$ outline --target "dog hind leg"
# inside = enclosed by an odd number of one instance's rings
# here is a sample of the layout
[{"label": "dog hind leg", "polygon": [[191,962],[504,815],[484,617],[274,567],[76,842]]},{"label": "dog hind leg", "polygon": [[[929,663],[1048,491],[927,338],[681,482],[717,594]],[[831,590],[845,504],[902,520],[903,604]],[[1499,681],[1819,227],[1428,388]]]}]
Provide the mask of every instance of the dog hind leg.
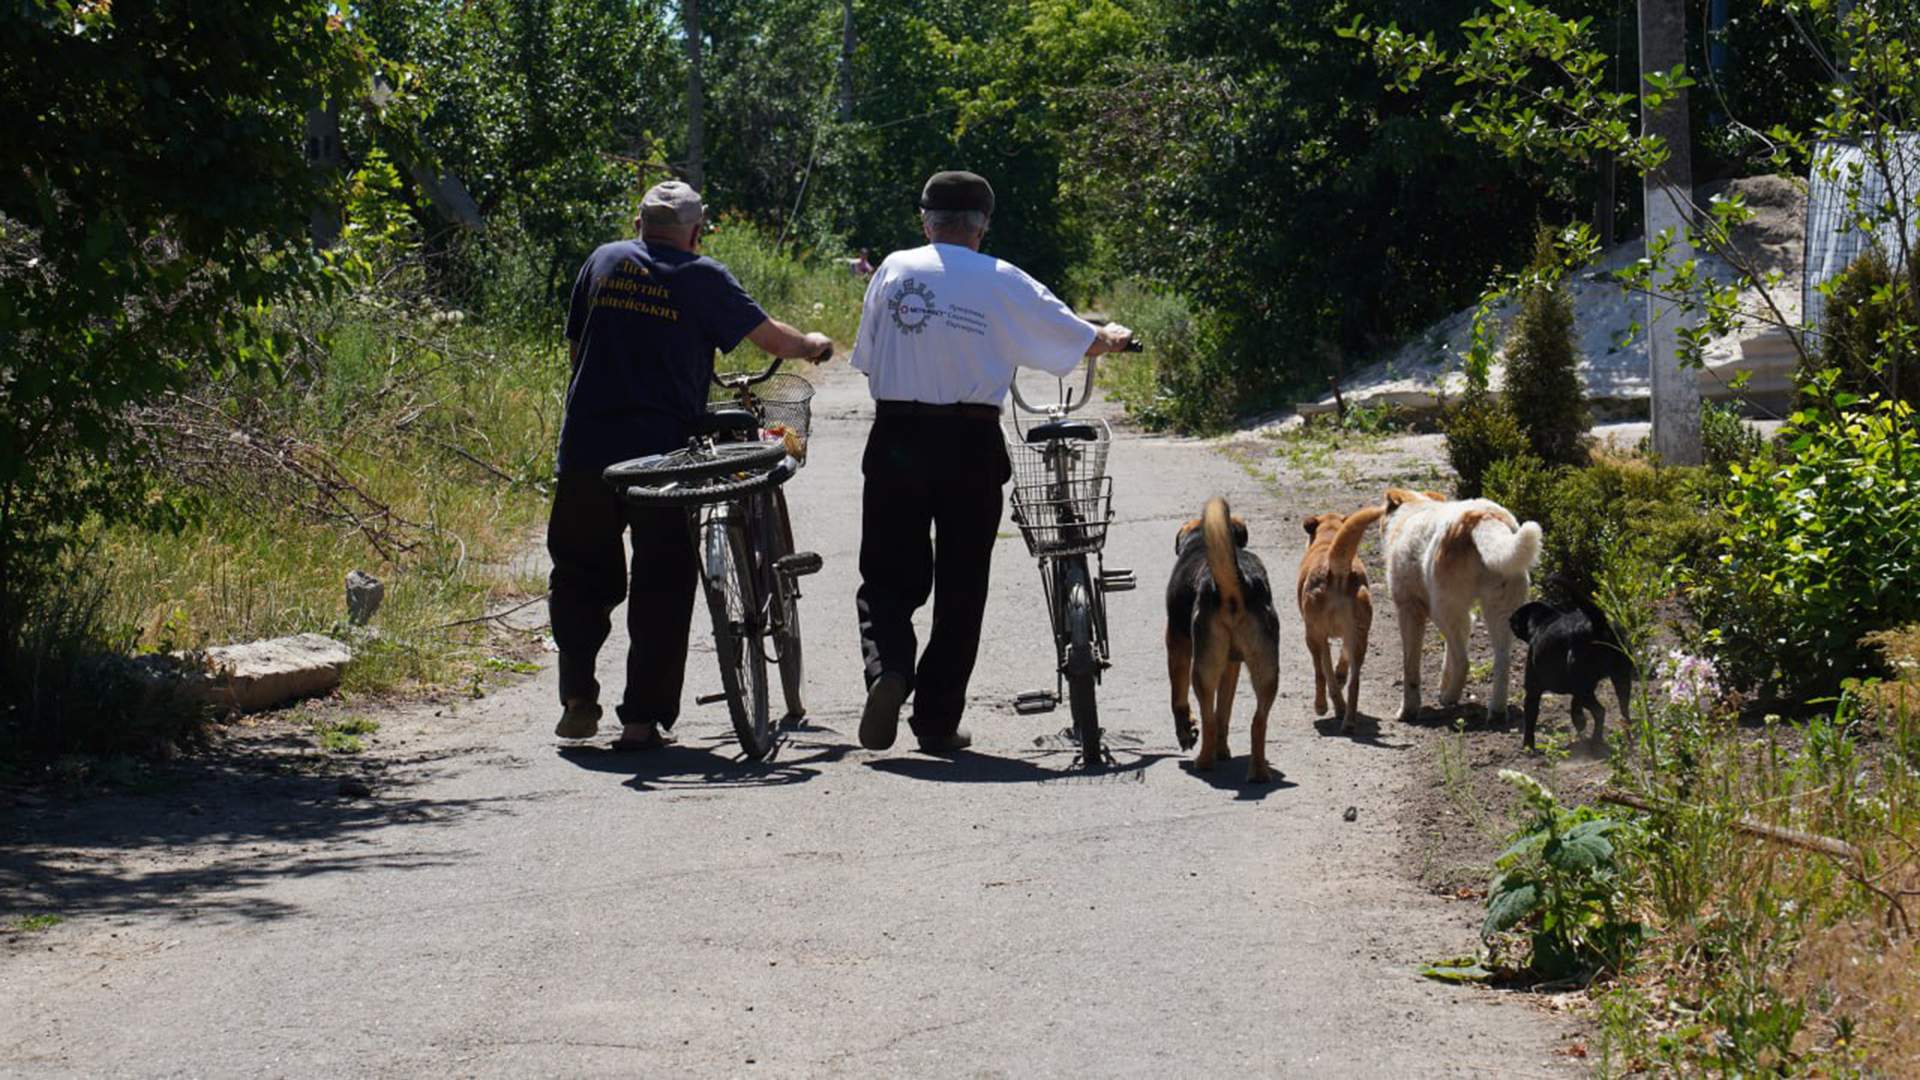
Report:
[{"label": "dog hind leg", "polygon": [[1343,658],[1340,666],[1346,678],[1345,708],[1342,714],[1342,733],[1349,730],[1358,711],[1358,698],[1361,682],[1361,672],[1367,649],[1369,629],[1366,625],[1357,624],[1349,628],[1348,633],[1342,640]]},{"label": "dog hind leg", "polygon": [[1217,760],[1230,760],[1232,756],[1228,741],[1229,722],[1241,669],[1241,661],[1231,655],[1224,668],[1218,688],[1215,709],[1216,725],[1219,741],[1216,751]]},{"label": "dog hind leg", "polygon": [[1409,604],[1399,604],[1397,610],[1403,657],[1403,703],[1398,718],[1402,723],[1417,720],[1420,708],[1421,686],[1420,669],[1422,648],[1427,619],[1425,609]]},{"label": "dog hind leg", "polygon": [[1309,626],[1305,633],[1306,646],[1314,668],[1314,712],[1316,716],[1324,714],[1327,706],[1327,693],[1329,678],[1327,663],[1328,656],[1327,639]]},{"label": "dog hind leg", "polygon": [[1491,688],[1488,701],[1489,720],[1496,723],[1505,721],[1508,704],[1513,638],[1511,618],[1519,604],[1502,604],[1483,608],[1494,657]]},{"label": "dog hind leg", "polygon": [[1435,621],[1442,634],[1445,646],[1440,703],[1444,707],[1450,708],[1458,704],[1463,694],[1468,673],[1468,649],[1471,626],[1471,610],[1462,610],[1455,612],[1435,612]]},{"label": "dog hind leg", "polygon": [[1196,733],[1192,719],[1190,699],[1193,643],[1190,637],[1177,635],[1170,623],[1166,633],[1166,640],[1174,731],[1180,748],[1184,751],[1192,748],[1196,740]]},{"label": "dog hind leg", "polygon": [[1266,748],[1269,715],[1277,693],[1279,678],[1277,662],[1271,650],[1255,649],[1247,664],[1251,681],[1256,695],[1256,709],[1250,725],[1251,749],[1247,778],[1248,783],[1268,783],[1274,779],[1274,773],[1267,761]]},{"label": "dog hind leg", "polygon": [[1214,766],[1217,752],[1224,744],[1221,721],[1216,712],[1219,686],[1224,672],[1229,644],[1221,633],[1208,625],[1212,616],[1200,616],[1195,619],[1191,679],[1201,714],[1198,752],[1194,761],[1194,768],[1208,771]]}]

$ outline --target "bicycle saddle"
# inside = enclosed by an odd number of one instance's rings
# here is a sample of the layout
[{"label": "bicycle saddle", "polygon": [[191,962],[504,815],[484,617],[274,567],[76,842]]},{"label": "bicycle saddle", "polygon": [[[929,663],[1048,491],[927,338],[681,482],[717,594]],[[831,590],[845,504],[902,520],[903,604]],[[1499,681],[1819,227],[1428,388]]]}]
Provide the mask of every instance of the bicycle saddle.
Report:
[{"label": "bicycle saddle", "polygon": [[759,422],[752,412],[743,408],[731,407],[711,409],[694,422],[694,428],[697,434],[716,435],[745,432],[750,433],[758,430]]},{"label": "bicycle saddle", "polygon": [[1095,425],[1082,421],[1059,420],[1036,425],[1026,430],[1024,439],[1028,444],[1057,440],[1068,440],[1093,441],[1099,438],[1099,432]]}]

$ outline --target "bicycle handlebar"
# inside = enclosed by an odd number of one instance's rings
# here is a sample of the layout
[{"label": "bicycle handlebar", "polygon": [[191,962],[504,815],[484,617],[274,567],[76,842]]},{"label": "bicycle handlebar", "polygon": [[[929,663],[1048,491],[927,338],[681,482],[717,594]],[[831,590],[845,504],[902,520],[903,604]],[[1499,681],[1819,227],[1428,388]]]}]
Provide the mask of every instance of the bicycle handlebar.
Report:
[{"label": "bicycle handlebar", "polygon": [[[1070,391],[1066,393],[1064,399],[1056,405],[1036,407],[1026,401],[1020,391],[1016,377],[1010,385],[1011,395],[1017,410],[1036,415],[1049,414],[1058,409],[1060,415],[1067,415],[1082,408],[1090,399],[1094,384],[1098,360],[1098,356],[1088,356],[1087,360],[1086,373],[1078,401],[1074,400]],[[1144,347],[1141,340],[1135,336],[1119,351],[1130,352],[1142,352]],[[1064,385],[1066,381],[1063,376],[1059,381]]]}]

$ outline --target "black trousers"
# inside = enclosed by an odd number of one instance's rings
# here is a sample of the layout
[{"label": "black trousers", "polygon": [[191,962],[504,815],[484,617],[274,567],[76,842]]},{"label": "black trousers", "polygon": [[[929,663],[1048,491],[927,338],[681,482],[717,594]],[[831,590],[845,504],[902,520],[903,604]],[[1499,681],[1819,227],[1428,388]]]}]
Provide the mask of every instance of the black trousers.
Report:
[{"label": "black trousers", "polygon": [[[616,712],[624,723],[651,721],[667,728],[678,718],[698,568],[685,510],[629,508],[597,474],[562,474],[558,479],[548,527],[547,545],[552,561],[549,605],[552,630],[559,654],[560,700],[598,701],[600,688],[595,676],[595,660],[610,631],[612,609],[625,599],[630,640],[623,699]],[[630,528],[633,541],[630,573],[622,538]]]},{"label": "black trousers", "polygon": [[[977,653],[988,591],[991,559],[1002,510],[1002,488],[1012,472],[997,421],[955,416],[878,417],[871,430],[863,460],[862,534],[859,563],[862,581],[856,600],[866,678],[869,686],[885,672],[903,675],[914,692],[913,732],[923,738],[949,734],[958,726]],[[932,593],[934,606],[929,642],[916,663],[913,616]]]}]

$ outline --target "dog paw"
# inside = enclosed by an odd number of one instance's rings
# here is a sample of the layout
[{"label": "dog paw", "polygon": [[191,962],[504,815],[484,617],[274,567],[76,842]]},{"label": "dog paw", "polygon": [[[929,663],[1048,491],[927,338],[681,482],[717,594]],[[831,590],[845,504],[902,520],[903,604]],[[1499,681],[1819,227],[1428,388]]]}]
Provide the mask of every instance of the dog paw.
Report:
[{"label": "dog paw", "polygon": [[1209,753],[1202,753],[1193,760],[1193,768],[1197,771],[1211,771],[1214,767],[1216,762],[1214,756]]},{"label": "dog paw", "polygon": [[1266,763],[1257,761],[1250,765],[1247,775],[1247,783],[1252,784],[1262,784],[1271,783],[1274,778],[1274,772]]},{"label": "dog paw", "polygon": [[1322,697],[1316,697],[1314,704],[1314,711],[1316,716],[1323,715],[1327,712],[1327,701]]},{"label": "dog paw", "polygon": [[1412,723],[1417,721],[1419,716],[1419,708],[1416,704],[1412,706],[1404,706],[1399,712],[1396,717],[1397,721],[1403,723]]},{"label": "dog paw", "polygon": [[1182,718],[1176,718],[1174,728],[1177,741],[1182,751],[1190,750],[1195,744],[1198,738],[1197,730],[1190,720]]}]

